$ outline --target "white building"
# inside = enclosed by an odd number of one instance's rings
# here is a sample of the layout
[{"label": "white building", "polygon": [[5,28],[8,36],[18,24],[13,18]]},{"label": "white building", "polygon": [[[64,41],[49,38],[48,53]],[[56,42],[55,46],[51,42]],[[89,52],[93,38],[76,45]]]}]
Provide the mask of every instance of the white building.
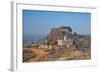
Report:
[{"label": "white building", "polygon": [[43,44],[39,45],[39,48],[48,48],[48,45],[44,45]]},{"label": "white building", "polygon": [[61,39],[56,40],[58,41],[58,45],[63,46],[61,45],[66,45],[67,43],[67,36],[66,35]]},{"label": "white building", "polygon": [[64,39],[59,39],[57,40],[58,44],[58,45],[63,46],[64,45],[68,46],[73,44],[73,39],[68,38],[70,39],[68,39],[66,35],[62,38]]}]

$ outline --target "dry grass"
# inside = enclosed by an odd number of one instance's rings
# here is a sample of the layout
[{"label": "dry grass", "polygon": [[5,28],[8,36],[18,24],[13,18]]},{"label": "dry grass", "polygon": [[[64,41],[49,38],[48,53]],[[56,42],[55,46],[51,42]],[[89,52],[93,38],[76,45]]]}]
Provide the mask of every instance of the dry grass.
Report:
[{"label": "dry grass", "polygon": [[23,52],[23,62],[27,61],[32,58],[37,56],[34,52],[29,49],[24,49]]}]

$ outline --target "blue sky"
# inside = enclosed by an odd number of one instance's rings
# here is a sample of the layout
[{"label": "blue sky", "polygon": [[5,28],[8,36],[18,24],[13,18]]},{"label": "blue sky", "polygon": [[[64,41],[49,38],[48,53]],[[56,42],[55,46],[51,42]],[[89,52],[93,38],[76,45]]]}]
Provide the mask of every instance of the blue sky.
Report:
[{"label": "blue sky", "polygon": [[69,26],[71,27],[73,32],[75,32],[79,34],[90,34],[91,32],[91,15],[90,13],[86,13],[72,12],[59,12],[49,11],[45,11],[29,10],[23,10],[23,34],[26,35],[47,35],[51,28],[55,28],[63,26]]}]

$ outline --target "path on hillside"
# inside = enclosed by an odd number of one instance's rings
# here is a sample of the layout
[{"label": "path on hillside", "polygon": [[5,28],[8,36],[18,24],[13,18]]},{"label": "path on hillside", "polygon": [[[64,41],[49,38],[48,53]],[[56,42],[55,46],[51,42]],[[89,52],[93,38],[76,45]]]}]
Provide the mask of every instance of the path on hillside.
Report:
[{"label": "path on hillside", "polygon": [[37,55],[36,58],[32,58],[26,62],[35,62],[39,60],[39,59],[49,53],[45,51],[40,49],[35,48],[31,48],[31,51],[35,53]]}]

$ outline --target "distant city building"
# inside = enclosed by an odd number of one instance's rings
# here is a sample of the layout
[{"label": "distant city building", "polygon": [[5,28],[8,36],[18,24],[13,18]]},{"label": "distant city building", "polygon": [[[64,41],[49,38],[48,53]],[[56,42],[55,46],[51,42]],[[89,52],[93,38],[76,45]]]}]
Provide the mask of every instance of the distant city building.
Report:
[{"label": "distant city building", "polygon": [[56,28],[51,29],[50,33],[48,35],[48,39],[43,39],[36,41],[32,42],[30,47],[38,47],[44,49],[52,49],[53,47],[53,45],[64,46],[72,45],[73,44],[76,33],[74,31],[73,33],[71,27],[63,26],[62,27]]}]

